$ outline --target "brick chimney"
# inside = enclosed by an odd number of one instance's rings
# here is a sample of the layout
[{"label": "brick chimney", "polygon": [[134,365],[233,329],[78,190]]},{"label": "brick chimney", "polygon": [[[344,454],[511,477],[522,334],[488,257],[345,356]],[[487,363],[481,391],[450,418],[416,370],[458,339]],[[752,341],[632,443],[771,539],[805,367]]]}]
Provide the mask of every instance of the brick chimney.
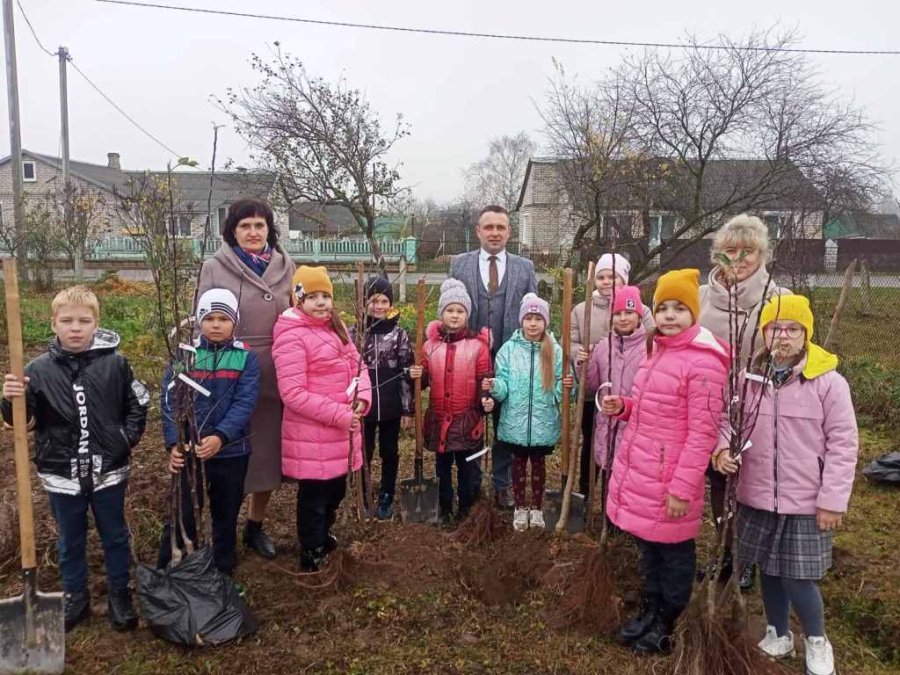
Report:
[{"label": "brick chimney", "polygon": [[112,169],[121,170],[120,154],[116,152],[111,152],[107,154],[108,160],[108,168]]}]

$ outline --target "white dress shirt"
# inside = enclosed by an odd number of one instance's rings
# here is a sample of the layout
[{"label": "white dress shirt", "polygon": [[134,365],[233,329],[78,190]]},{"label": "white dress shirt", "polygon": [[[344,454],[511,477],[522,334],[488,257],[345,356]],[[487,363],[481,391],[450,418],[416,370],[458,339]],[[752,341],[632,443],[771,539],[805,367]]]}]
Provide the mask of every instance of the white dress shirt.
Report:
[{"label": "white dress shirt", "polygon": [[[485,289],[490,290],[489,283],[489,269],[490,263],[489,258],[491,254],[481,248],[479,251],[479,267],[481,279]],[[505,273],[507,261],[507,254],[505,249],[496,254],[497,259],[498,285],[502,283]]]}]

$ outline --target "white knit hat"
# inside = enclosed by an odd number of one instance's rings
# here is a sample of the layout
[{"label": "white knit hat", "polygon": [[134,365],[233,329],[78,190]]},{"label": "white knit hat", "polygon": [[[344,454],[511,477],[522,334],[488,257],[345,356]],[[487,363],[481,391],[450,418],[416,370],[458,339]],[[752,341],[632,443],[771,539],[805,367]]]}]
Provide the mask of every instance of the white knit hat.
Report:
[{"label": "white knit hat", "polygon": [[227,316],[235,325],[238,321],[239,316],[238,307],[238,300],[230,290],[222,288],[213,288],[204,292],[197,301],[196,317],[197,321],[202,321],[205,316],[212,312],[219,312]]},{"label": "white knit hat", "polygon": [[623,280],[626,286],[629,282],[629,275],[631,267],[630,262],[623,256],[619,254],[604,253],[598,260],[594,270],[595,274],[602,270],[614,270],[616,275],[620,276]]},{"label": "white knit hat", "polygon": [[520,305],[519,316],[519,325],[528,314],[536,314],[541,316],[545,323],[545,327],[549,326],[550,320],[550,308],[549,303],[533,293],[527,293],[523,298]]},{"label": "white knit hat", "polygon": [[449,304],[461,304],[465,309],[467,314],[471,316],[471,300],[463,283],[456,279],[450,278],[441,283],[441,290],[438,307],[438,317],[442,316],[444,311]]}]

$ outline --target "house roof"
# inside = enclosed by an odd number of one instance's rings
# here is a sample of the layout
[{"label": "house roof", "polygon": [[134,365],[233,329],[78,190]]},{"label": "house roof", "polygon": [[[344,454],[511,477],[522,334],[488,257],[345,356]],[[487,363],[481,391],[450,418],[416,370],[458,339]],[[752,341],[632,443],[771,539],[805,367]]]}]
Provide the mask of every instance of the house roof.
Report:
[{"label": "house roof", "polygon": [[[794,164],[786,164],[781,170],[773,173],[773,164],[768,160],[740,159],[709,160],[705,170],[702,202],[710,209],[727,203],[730,210],[753,209],[814,208],[821,200],[817,190]],[[679,180],[678,175],[665,167],[674,163],[664,159],[649,159],[649,171],[664,176],[642,190],[645,194],[637,198],[628,181],[618,178],[610,178],[609,193],[619,206],[646,207],[649,200],[651,206],[663,210],[678,211],[680,206],[689,203],[692,195],[688,194],[691,182]],[[522,209],[528,183],[532,176],[532,168],[536,165],[555,165],[567,160],[548,158],[536,158],[529,160],[516,208]],[[753,190],[753,200],[743,197],[749,188]],[[683,165],[676,164],[677,170],[684,171]]]},{"label": "house roof", "polygon": [[857,211],[840,215],[826,224],[823,229],[823,237],[829,239],[863,238],[874,239],[900,239],[900,216],[893,213],[874,213]]},{"label": "house roof", "polygon": [[[269,196],[275,183],[275,175],[267,172],[247,171],[215,172],[212,183],[212,205],[219,205],[232,202],[241,197],[251,197],[264,198]],[[147,174],[166,177],[167,171],[127,171],[106,166],[74,160],[70,160],[69,166],[71,174],[101,189],[113,192],[117,189],[124,190],[131,179]],[[206,203],[209,196],[211,171],[174,171],[173,176],[173,183],[182,202],[198,205]],[[61,172],[61,158],[23,150],[23,157],[41,162]],[[0,167],[10,161],[11,156],[0,159]]]}]

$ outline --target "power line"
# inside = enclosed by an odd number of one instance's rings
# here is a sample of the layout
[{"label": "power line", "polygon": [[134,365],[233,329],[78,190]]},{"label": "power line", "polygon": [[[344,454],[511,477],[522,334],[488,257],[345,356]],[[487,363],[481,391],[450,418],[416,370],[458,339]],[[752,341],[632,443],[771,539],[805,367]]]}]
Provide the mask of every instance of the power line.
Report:
[{"label": "power line", "polygon": [[146,136],[175,157],[180,157],[182,156],[164,143],[142,126],[105,93],[82,71],[70,56],[69,63],[88,84],[117,111]]},{"label": "power line", "polygon": [[334,27],[367,29],[394,32],[463,37],[550,43],[683,49],[687,47],[711,51],[737,49],[759,52],[781,52],[840,55],[900,55],[900,50],[877,50],[821,49],[793,47],[776,47],[754,46],[732,47],[721,45],[690,45],[668,42],[650,42],[628,41],[492,33],[425,28],[418,28],[340,21],[321,20],[279,15],[179,6],[148,2],[136,2],[132,0],[95,0],[101,3],[203,14],[291,22]]},{"label": "power line", "polygon": [[[68,55],[67,59],[69,63],[89,85],[117,111],[139,130],[158,145],[175,157],[183,156],[173,150],[142,126],[105,93],[79,68],[70,55]],[[39,48],[53,58],[57,58],[58,54],[51,51],[45,48],[32,24],[29,19],[21,3],[21,0],[17,0],[18,7],[24,19],[30,30],[33,37]]]},{"label": "power line", "polygon": [[26,23],[29,28],[34,39],[40,49],[52,57],[58,56],[53,52],[49,50],[43,45],[38,36],[25,11],[20,0],[17,0],[17,5]]}]

